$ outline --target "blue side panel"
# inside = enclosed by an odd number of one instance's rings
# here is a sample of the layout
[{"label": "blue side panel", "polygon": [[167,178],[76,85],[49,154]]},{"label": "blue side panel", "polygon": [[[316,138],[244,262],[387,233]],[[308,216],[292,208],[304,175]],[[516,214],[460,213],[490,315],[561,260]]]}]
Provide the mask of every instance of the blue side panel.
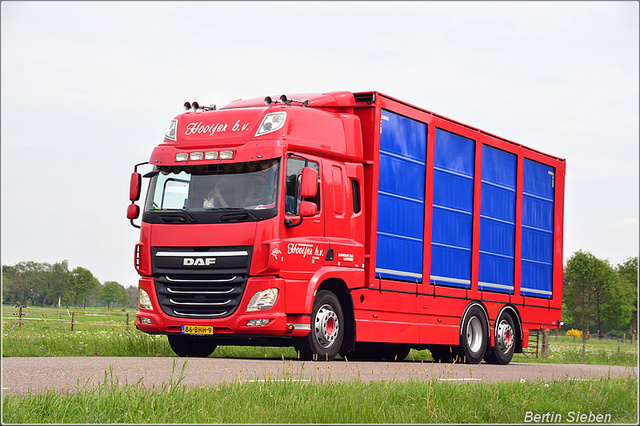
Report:
[{"label": "blue side panel", "polygon": [[515,241],[515,219],[517,156],[483,144],[481,196],[480,241],[479,266],[479,290],[502,292],[512,294],[514,289]]},{"label": "blue side panel", "polygon": [[384,110],[382,116],[380,143],[377,241],[376,258],[376,277],[415,282],[422,282],[424,225],[424,210],[427,125]]},{"label": "blue side panel", "polygon": [[552,298],[553,243],[554,188],[555,168],[525,159],[523,171],[522,251],[521,276],[521,295]]},{"label": "blue side panel", "polygon": [[433,284],[470,288],[471,280],[471,257],[473,225],[473,199],[475,142],[471,140],[436,128],[435,142],[433,208],[430,280]]}]

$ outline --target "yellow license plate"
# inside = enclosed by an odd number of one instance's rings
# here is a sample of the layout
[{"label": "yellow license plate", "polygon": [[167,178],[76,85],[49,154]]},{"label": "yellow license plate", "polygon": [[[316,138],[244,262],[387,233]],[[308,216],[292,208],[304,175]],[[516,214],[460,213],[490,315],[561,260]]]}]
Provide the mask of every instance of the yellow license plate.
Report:
[{"label": "yellow license plate", "polygon": [[199,326],[187,325],[183,325],[182,328],[182,333],[184,334],[207,335],[213,335],[214,331],[212,326]]}]

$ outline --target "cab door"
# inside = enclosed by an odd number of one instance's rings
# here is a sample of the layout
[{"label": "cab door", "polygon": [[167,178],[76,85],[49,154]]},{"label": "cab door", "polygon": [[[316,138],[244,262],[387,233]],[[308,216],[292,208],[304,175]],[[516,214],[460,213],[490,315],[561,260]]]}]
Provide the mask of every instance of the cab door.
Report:
[{"label": "cab door", "polygon": [[[284,220],[282,224],[282,237],[280,247],[282,262],[281,275],[286,279],[308,281],[319,267],[326,262],[329,245],[325,237],[325,222],[322,163],[320,158],[310,156],[294,155],[287,157],[285,165],[284,182]],[[304,200],[313,202],[317,205],[316,215],[309,217],[301,218],[299,214],[300,194],[300,183],[302,171],[305,164],[318,171],[318,188],[316,197]]]}]

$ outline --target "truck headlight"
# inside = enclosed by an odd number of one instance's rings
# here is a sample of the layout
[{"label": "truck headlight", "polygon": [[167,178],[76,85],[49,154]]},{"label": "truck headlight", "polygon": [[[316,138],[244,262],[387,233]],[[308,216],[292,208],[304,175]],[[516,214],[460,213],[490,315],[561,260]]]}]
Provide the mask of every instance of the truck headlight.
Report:
[{"label": "truck headlight", "polygon": [[264,290],[258,292],[253,295],[248,304],[246,311],[250,311],[263,310],[271,308],[275,303],[277,299],[278,293],[278,288],[272,288]]},{"label": "truck headlight", "polygon": [[150,297],[146,291],[140,288],[139,293],[139,305],[141,309],[153,310],[153,308]]}]

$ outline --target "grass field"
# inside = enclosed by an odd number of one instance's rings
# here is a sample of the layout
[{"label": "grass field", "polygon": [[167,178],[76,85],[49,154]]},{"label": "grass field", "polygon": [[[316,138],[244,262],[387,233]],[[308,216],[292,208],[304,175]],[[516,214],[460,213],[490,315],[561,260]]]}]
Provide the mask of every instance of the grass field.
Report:
[{"label": "grass field", "polygon": [[616,424],[637,423],[637,378],[630,378],[613,380],[485,383],[452,384],[435,380],[399,382],[392,381],[366,382],[359,381],[314,383],[289,379],[258,382],[235,382],[209,387],[186,387],[180,385],[181,375],[157,388],[146,389],[138,385],[120,386],[117,377],[105,374],[104,382],[95,387],[72,394],[59,393],[54,390],[32,396],[5,396],[3,400],[3,423],[250,423],[523,423],[528,416],[551,414],[566,423],[582,415],[593,423],[597,416]]},{"label": "grass field", "polygon": [[[141,385],[120,385],[118,378],[106,373],[101,385],[72,394],[59,393],[53,388],[41,394],[25,396],[5,395],[3,399],[3,423],[352,423],[524,423],[527,415],[551,415],[565,423],[575,422],[582,416],[593,423],[598,415],[612,423],[637,423],[638,382],[636,377],[615,380],[487,383],[452,384],[435,380],[402,382],[384,381],[366,383],[361,381],[312,383],[288,378],[263,382],[233,382],[211,387],[192,388],[181,385],[182,373],[177,373],[160,388],[145,388]],[[21,327],[13,314],[16,309],[3,307],[3,356],[175,356],[164,336],[150,336],[132,327],[135,312],[129,311],[130,326],[126,327],[126,312],[88,309],[85,315],[76,314],[73,332],[66,309],[47,316],[53,309],[29,308]],[[637,365],[637,345],[620,345],[615,341],[591,339],[586,343],[586,364]],[[582,363],[582,343],[580,339],[551,336],[549,356],[545,361],[530,354],[516,354],[514,362]],[[294,348],[276,348],[227,346],[217,348],[212,357],[296,359]],[[429,351],[412,351],[406,361],[432,361]]]},{"label": "grass field", "polygon": [[[75,315],[74,331],[71,331],[71,316],[66,309],[28,308],[21,327],[17,323],[16,308],[3,306],[3,356],[175,356],[169,345],[165,336],[155,335],[148,335],[139,331],[132,326],[135,316],[135,310],[129,310],[129,327],[126,327],[126,311],[108,311],[98,308],[91,308]],[[629,340],[625,345],[614,340],[589,339],[585,346],[585,358],[583,362],[583,340],[569,337],[551,335],[550,340],[549,358],[543,359],[532,354],[514,354],[513,362],[574,363],[634,366],[638,364],[638,345],[631,345]],[[214,353],[212,357],[258,358],[295,359],[298,355],[293,348],[220,346]],[[413,349],[406,360],[425,361],[433,361],[429,350],[417,351]]]}]

